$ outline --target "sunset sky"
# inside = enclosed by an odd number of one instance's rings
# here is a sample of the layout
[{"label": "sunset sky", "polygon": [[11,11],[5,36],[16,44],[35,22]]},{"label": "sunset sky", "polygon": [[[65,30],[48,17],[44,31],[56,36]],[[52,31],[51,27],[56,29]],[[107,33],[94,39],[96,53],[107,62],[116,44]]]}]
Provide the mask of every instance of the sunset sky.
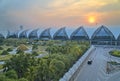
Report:
[{"label": "sunset sky", "polygon": [[[102,24],[107,26],[110,27],[120,27],[120,0],[0,0],[0,30],[13,29],[18,29],[21,24],[27,28],[31,28],[50,27],[60,27],[64,26],[71,27],[77,27],[82,25],[86,27],[97,27]],[[95,22],[94,23],[90,23],[89,21],[89,17],[93,17],[95,18]]]}]

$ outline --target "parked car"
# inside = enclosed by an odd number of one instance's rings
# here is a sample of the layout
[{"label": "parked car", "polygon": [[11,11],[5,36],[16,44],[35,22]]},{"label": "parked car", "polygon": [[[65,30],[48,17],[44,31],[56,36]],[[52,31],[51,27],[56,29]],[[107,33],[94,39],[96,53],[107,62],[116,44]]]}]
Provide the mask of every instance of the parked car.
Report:
[{"label": "parked car", "polygon": [[90,65],[92,64],[92,60],[88,60],[87,64]]}]

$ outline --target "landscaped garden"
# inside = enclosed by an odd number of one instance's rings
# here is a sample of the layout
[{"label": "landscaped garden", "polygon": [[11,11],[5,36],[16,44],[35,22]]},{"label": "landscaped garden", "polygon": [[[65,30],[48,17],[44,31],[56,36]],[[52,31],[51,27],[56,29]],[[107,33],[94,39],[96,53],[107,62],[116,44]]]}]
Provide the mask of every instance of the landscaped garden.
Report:
[{"label": "landscaped garden", "polygon": [[116,57],[120,57],[120,51],[118,50],[113,50],[109,52],[110,54],[111,55]]},{"label": "landscaped garden", "polygon": [[[45,41],[36,41],[30,42],[27,40],[8,39],[8,40],[3,41],[4,44],[2,45],[1,43],[1,48],[4,48],[0,50],[1,55],[0,56],[0,61],[4,61],[5,63],[1,65],[0,64],[0,68],[4,71],[0,73],[0,81],[58,81],[69,69],[86,51],[89,47],[89,42],[65,41],[59,41],[55,40]],[[14,49],[17,48],[17,53],[15,54],[10,54],[8,53]],[[28,53],[24,52],[30,48],[32,48],[32,52],[30,53]],[[3,50],[6,51],[7,51],[8,54],[2,54]],[[44,56],[45,57],[41,57],[37,58],[37,56],[41,55],[42,53]],[[10,41],[10,40],[12,40],[11,44]],[[16,44],[15,42],[16,40]],[[7,46],[7,50],[6,48]]]}]

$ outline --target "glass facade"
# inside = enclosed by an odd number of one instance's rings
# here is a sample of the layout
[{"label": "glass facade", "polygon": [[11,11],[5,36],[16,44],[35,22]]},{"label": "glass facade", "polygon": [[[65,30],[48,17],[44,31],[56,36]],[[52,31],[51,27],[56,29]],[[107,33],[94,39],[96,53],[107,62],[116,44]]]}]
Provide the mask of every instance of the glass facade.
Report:
[{"label": "glass facade", "polygon": [[0,39],[4,39],[5,37],[4,38],[3,34],[0,33]]},{"label": "glass facade", "polygon": [[16,34],[9,31],[8,30],[7,37],[8,38],[17,38],[17,35]]},{"label": "glass facade", "polygon": [[89,40],[89,37],[87,33],[83,27],[80,27],[77,29],[71,34],[70,39],[73,40],[79,40],[84,41],[85,40]]},{"label": "glass facade", "polygon": [[61,28],[54,34],[53,39],[56,40],[68,40],[69,39],[67,34],[65,30],[65,26],[64,28]]},{"label": "glass facade", "polygon": [[37,33],[38,29],[36,29],[30,32],[28,37],[31,39],[38,39],[38,34]]},{"label": "glass facade", "polygon": [[50,34],[50,28],[46,29],[41,33],[41,34],[39,38],[42,40],[48,40],[52,39],[51,35]]},{"label": "glass facade", "polygon": [[20,33],[18,37],[21,38],[27,38],[27,31],[29,30],[24,30],[21,32]]},{"label": "glass facade", "polygon": [[117,45],[120,45],[120,33],[117,39]]},{"label": "glass facade", "polygon": [[102,25],[102,26],[97,29],[93,34],[91,38],[91,43],[94,44],[100,44],[107,45],[105,44],[109,45],[111,44],[111,45],[115,44],[115,38],[112,32],[106,27]]},{"label": "glass facade", "polygon": [[[65,27],[59,29],[53,34],[53,32],[50,32],[50,30],[51,28],[46,29],[40,33],[40,30],[39,29],[31,30],[22,30],[14,32],[10,32],[10,31],[7,32],[7,36],[5,36],[2,34],[0,34],[0,38],[28,38],[34,40],[52,40],[50,39],[55,40],[67,40],[71,39],[69,40],[84,41],[88,41],[93,45],[120,45],[120,34],[116,40],[113,34],[107,27],[102,25],[103,26],[101,26],[98,28],[96,30],[92,35],[90,39],[89,37],[83,26],[82,26],[78,28],[70,34],[68,30],[68,32],[70,36],[70,38],[68,37]],[[51,33],[52,34],[54,35],[52,37]]]}]

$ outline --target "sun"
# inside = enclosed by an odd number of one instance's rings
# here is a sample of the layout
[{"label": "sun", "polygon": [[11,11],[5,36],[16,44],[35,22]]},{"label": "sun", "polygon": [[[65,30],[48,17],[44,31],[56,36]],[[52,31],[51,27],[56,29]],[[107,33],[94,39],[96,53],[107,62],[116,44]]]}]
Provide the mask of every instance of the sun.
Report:
[{"label": "sun", "polygon": [[96,19],[94,16],[90,16],[88,19],[88,22],[91,23],[95,23]]}]

